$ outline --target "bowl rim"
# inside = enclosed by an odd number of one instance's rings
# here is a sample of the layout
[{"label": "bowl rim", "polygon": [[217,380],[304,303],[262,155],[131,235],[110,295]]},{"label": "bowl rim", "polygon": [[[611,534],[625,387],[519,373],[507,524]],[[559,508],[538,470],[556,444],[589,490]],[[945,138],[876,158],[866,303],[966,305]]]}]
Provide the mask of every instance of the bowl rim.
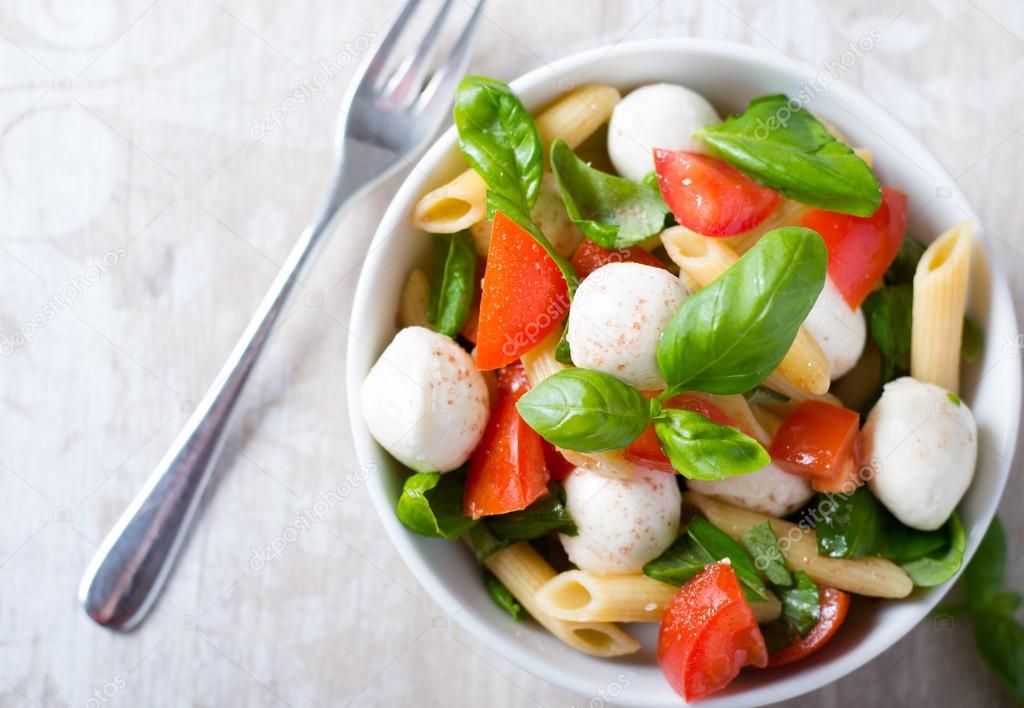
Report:
[{"label": "bowl rim", "polygon": [[[871,629],[870,641],[861,641],[832,665],[811,669],[788,690],[772,690],[772,684],[755,688],[741,697],[727,694],[700,702],[713,707],[721,700],[731,705],[755,706],[794,698],[839,680],[885,652],[920,623],[952,587],[974,553],[1003,496],[1015,451],[1021,411],[1020,363],[1012,370],[1017,379],[1010,395],[1017,396],[1007,428],[1016,432],[999,456],[999,479],[981,517],[985,524],[980,531],[970,532],[961,571],[931,594],[918,608],[917,616],[880,624]],[[373,505],[390,539],[406,565],[435,602],[475,638],[525,670],[553,684],[586,695],[594,694],[595,684],[559,670],[558,666],[540,660],[533,652],[510,639],[515,633],[492,623],[469,603],[461,601],[448,587],[447,582],[413,545],[413,534],[398,522],[380,473],[367,480]],[[457,142],[456,128],[452,125],[432,143],[392,197],[367,250],[354,296],[346,350],[346,383],[351,432],[359,461],[374,460],[388,455],[377,446],[362,423],[358,391],[366,372],[355,367],[351,353],[359,341],[355,333],[373,308],[374,288],[367,272],[376,272],[384,255],[378,247],[402,221],[406,220],[416,199],[437,182],[430,179]],[[701,54],[708,58],[730,59],[767,67],[802,78],[815,75],[810,67],[783,55],[740,43],[705,39],[648,39],[601,46],[577,52],[538,67],[509,82],[517,94],[583,67],[632,53]],[[871,123],[883,122],[898,144],[914,144],[929,160],[929,170],[943,177],[961,204],[969,204],[944,165],[914,133],[856,88],[837,80],[828,91],[840,104],[855,103],[871,113]],[[989,234],[982,232],[979,239],[988,256],[990,292],[1004,299],[1015,330],[1016,316],[1012,295],[999,258],[994,258]],[[671,702],[662,694],[629,695],[630,699],[644,705],[678,705],[681,700],[665,683]],[[979,223],[973,208],[966,207],[967,216]]]}]

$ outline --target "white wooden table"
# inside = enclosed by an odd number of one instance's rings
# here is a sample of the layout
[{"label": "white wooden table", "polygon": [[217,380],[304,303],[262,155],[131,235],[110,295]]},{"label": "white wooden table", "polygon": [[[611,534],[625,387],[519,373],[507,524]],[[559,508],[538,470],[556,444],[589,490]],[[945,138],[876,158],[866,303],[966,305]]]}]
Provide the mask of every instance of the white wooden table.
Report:
[{"label": "white wooden table", "polygon": [[[89,3],[6,0],[0,5],[0,328],[0,392],[0,706],[342,705],[586,705],[589,700],[546,684],[503,660],[452,623],[424,593],[387,542],[372,509],[351,447],[343,387],[346,324],[363,248],[399,178],[383,186],[345,217],[258,372],[204,515],[157,610],[140,630],[126,637],[102,631],[85,618],[75,600],[79,575],[100,540],[173,438],[228,352],[319,196],[329,166],[336,107],[355,62],[379,38],[398,2],[244,2],[240,0],[95,0]],[[651,37],[697,36],[742,41],[786,53],[813,65],[840,59],[848,44],[876,28],[882,39],[842,74],[911,126],[942,156],[996,239],[1019,303],[1024,287],[1020,166],[1024,159],[1024,16],[1020,4],[939,0],[858,3],[861,9],[808,0],[603,3],[491,0],[472,70],[508,79],[563,54],[600,43]],[[1009,702],[977,658],[966,619],[924,624],[867,667],[794,705],[995,705]],[[1002,508],[1013,543],[1010,579],[1024,587],[1024,519],[1015,516],[1024,482],[1012,479]]]}]

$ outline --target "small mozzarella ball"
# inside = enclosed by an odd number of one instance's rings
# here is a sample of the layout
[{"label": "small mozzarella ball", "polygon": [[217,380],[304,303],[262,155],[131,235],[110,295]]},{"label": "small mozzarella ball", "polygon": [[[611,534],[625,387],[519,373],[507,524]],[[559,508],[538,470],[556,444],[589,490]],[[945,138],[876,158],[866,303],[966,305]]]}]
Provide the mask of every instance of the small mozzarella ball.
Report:
[{"label": "small mozzarella ball", "polygon": [[606,265],[596,270],[581,283],[570,307],[567,336],[573,361],[579,367],[597,370],[614,376],[642,390],[664,389],[665,383],[657,366],[656,351],[661,333],[689,293],[677,277],[663,269],[630,262],[620,262]]},{"label": "small mozzarella ball", "polygon": [[904,376],[885,385],[882,395],[871,411],[862,432],[864,457],[871,472],[869,484],[876,497],[905,525],[921,530],[933,530],[943,525],[955,508],[972,481],[977,457],[977,427],[969,408],[941,387]]},{"label": "small mozzarella ball", "polygon": [[638,181],[654,169],[653,148],[706,152],[702,142],[693,137],[694,132],[706,126],[720,122],[720,118],[709,102],[701,95],[683,86],[671,84],[650,84],[632,91],[614,107],[609,123],[608,150],[610,159],[618,173],[625,178]]},{"label": "small mozzarella ball", "polygon": [[755,472],[731,477],[720,480],[705,480],[687,479],[687,487],[694,491],[734,505],[775,517],[785,516],[803,507],[815,494],[810,482],[803,477],[786,472],[772,463]]},{"label": "small mozzarella ball", "polygon": [[580,569],[597,573],[638,573],[644,564],[656,558],[675,541],[678,535],[681,512],[681,496],[675,475],[639,467],[631,479],[616,479],[604,477],[584,468],[576,468],[564,481],[568,510],[579,530],[576,536],[559,535],[570,560]]},{"label": "small mozzarella ball", "polygon": [[450,338],[422,327],[414,326],[400,330],[367,375],[360,392],[363,418],[371,434],[393,457],[414,470],[446,472],[458,468],[467,460],[481,438],[488,419],[489,403],[487,385],[468,353]]},{"label": "small mozzarella ball", "polygon": [[835,380],[850,371],[858,361],[864,348],[866,340],[866,324],[864,315],[860,307],[851,309],[829,276],[813,308],[802,325],[817,343],[828,360],[831,380]]}]

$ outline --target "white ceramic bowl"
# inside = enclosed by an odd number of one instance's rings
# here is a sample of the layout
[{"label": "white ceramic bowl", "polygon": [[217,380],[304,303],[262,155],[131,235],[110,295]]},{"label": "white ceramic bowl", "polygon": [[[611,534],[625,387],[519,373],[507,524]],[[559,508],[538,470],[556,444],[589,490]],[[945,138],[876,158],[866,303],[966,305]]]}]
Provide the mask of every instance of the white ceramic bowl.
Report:
[{"label": "white ceramic bowl", "polygon": [[[452,127],[429,150],[398,191],[377,230],[364,265],[355,298],[348,349],[347,382],[353,434],[360,462],[375,462],[379,471],[369,482],[373,501],[393,543],[417,578],[445,611],[492,650],[551,682],[595,698],[646,706],[674,706],[682,703],[663,678],[654,659],[654,628],[649,624],[638,632],[646,651],[618,662],[591,658],[566,647],[539,627],[515,625],[481,593],[480,570],[463,545],[413,535],[396,520],[393,510],[405,473],[370,437],[359,414],[359,389],[366,372],[393,336],[402,283],[413,265],[427,260],[431,240],[408,224],[413,205],[420,196],[464,168]],[[705,41],[656,40],[585,51],[536,70],[511,83],[526,106],[533,110],[570,88],[587,83],[611,84],[623,90],[651,82],[679,82],[705,95],[723,115],[741,110],[752,97],[782,92],[795,97],[817,73],[778,56],[740,45]],[[976,478],[958,510],[969,534],[966,557],[971,557],[993,515],[1006,482],[1016,438],[1021,395],[1018,330],[1008,285],[986,237],[980,240],[974,260],[969,309],[986,333],[983,358],[966,373],[963,397],[972,407],[981,434]],[[972,213],[948,171],[914,135],[869,99],[844,85],[834,85],[807,104],[813,112],[839,127],[852,145],[869,147],[875,154],[875,168],[883,183],[906,191],[910,202],[910,231],[926,242]],[[835,681],[883,652],[914,627],[941,598],[951,582],[897,602],[857,602],[841,632],[824,650],[792,668],[766,671],[749,670],[729,687],[701,705],[753,706],[788,699]]]}]

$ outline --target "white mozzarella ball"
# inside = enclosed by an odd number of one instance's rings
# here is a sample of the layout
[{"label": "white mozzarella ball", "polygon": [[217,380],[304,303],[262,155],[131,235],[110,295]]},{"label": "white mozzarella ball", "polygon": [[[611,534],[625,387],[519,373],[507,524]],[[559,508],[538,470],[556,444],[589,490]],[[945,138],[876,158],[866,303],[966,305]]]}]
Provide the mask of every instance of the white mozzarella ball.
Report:
[{"label": "white mozzarella ball", "polygon": [[831,378],[835,380],[850,371],[858,361],[866,343],[866,324],[864,315],[860,307],[852,310],[828,276],[813,308],[802,325],[817,343],[828,360]]},{"label": "white mozzarella ball", "polygon": [[701,95],[683,86],[671,84],[651,84],[636,89],[623,98],[614,108],[609,122],[608,139],[608,150],[611,161],[620,175],[637,182],[654,169],[653,148],[699,152],[706,152],[702,142],[692,136],[698,129],[720,122],[720,118],[709,102]]},{"label": "white mozzarella ball", "polygon": [[609,263],[594,271],[580,285],[570,307],[567,336],[573,361],[579,367],[597,370],[614,376],[642,390],[664,389],[665,383],[657,366],[656,351],[661,333],[689,293],[678,278],[664,269],[630,262]]},{"label": "white mozzarella ball", "polygon": [[489,402],[487,385],[468,353],[450,338],[422,327],[414,326],[400,330],[367,375],[360,392],[363,418],[372,436],[397,460],[416,471],[448,471],[458,468],[467,460],[483,434],[488,419]]},{"label": "white mozzarella ball", "polygon": [[687,479],[687,487],[694,491],[734,505],[775,517],[780,517],[790,514],[804,506],[815,494],[810,482],[806,478],[786,472],[771,462],[765,467],[753,473],[735,476],[719,480],[705,480]]},{"label": "white mozzarella ball", "polygon": [[583,468],[576,468],[564,481],[568,510],[579,530],[576,536],[559,535],[570,560],[580,569],[597,573],[638,573],[644,564],[658,557],[678,536],[681,511],[681,496],[675,475],[639,467],[631,479],[616,479],[604,477]]},{"label": "white mozzarella ball", "polygon": [[904,376],[885,385],[882,395],[871,411],[862,432],[864,457],[870,470],[869,486],[876,496],[903,524],[921,530],[932,530],[942,526],[956,507],[972,481],[977,457],[977,427],[969,408],[941,387]]}]

